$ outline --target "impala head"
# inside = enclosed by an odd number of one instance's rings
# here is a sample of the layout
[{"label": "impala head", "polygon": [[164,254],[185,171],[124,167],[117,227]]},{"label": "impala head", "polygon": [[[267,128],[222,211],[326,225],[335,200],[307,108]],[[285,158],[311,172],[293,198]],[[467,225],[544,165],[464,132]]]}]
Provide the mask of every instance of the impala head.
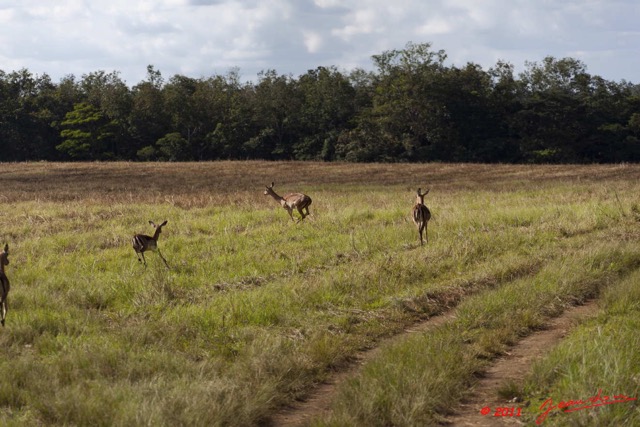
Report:
[{"label": "impala head", "polygon": [[9,265],[9,261],[8,257],[9,253],[9,248],[8,244],[5,244],[4,250],[1,254],[0,252],[0,263],[2,266],[3,267],[7,265]]},{"label": "impala head", "polygon": [[275,183],[273,181],[270,186],[266,186],[263,194],[266,195],[270,195],[274,193],[274,192],[273,188]]},{"label": "impala head", "polygon": [[167,224],[167,220],[166,220],[159,225],[156,225],[153,221],[149,221],[149,222],[156,230],[155,234],[158,235],[161,233],[161,228]]},{"label": "impala head", "polygon": [[421,188],[418,188],[417,191],[416,199],[416,203],[423,204],[424,204],[424,196],[426,196],[428,194],[429,190],[428,188],[424,193],[421,192]]}]

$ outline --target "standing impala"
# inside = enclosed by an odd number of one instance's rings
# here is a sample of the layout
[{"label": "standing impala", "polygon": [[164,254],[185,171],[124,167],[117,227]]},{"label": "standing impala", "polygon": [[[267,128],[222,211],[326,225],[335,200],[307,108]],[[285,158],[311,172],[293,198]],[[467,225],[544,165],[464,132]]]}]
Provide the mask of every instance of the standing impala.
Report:
[{"label": "standing impala", "polygon": [[423,243],[423,231],[425,232],[425,236],[428,243],[427,224],[431,217],[431,214],[429,210],[424,204],[424,196],[429,192],[429,188],[423,193],[421,193],[421,188],[418,188],[416,198],[416,202],[412,210],[412,218],[418,229],[419,234],[420,238],[420,243],[422,247]]},{"label": "standing impala", "polygon": [[3,327],[5,326],[5,322],[6,316],[8,309],[7,297],[10,289],[9,281],[5,273],[5,266],[9,264],[8,256],[9,254],[9,249],[8,244],[5,244],[4,251],[0,255],[0,299],[1,319],[0,321]]},{"label": "standing impala", "polygon": [[[309,215],[309,206],[312,202],[312,199],[307,195],[300,193],[290,193],[285,195],[284,197],[280,196],[273,191],[274,181],[270,186],[266,186],[264,194],[270,196],[280,203],[283,208],[287,210],[292,220],[295,221],[292,212],[295,207],[301,216],[300,221],[304,220],[305,217]],[[306,214],[302,211],[306,209]]]},{"label": "standing impala", "polygon": [[[152,221],[148,222],[155,228],[155,232],[153,236],[138,234],[134,235],[132,241],[133,247],[138,257],[139,262],[143,262],[146,269],[146,261],[144,255],[144,251],[153,251],[157,252],[164,262],[167,268],[170,268],[166,260],[162,255],[157,245],[157,241],[161,232],[162,227],[166,225],[167,221],[166,220],[158,226]],[[139,257],[142,256],[142,259]]]}]

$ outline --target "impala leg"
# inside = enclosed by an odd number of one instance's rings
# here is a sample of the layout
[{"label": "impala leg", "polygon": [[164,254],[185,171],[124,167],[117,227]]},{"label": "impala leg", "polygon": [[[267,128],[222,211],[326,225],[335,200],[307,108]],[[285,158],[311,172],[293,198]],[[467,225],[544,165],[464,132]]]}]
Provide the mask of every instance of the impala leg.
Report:
[{"label": "impala leg", "polygon": [[305,216],[306,216],[302,208],[298,208],[298,211],[301,217],[301,220],[300,221],[304,220]]},{"label": "impala leg", "polygon": [[[142,261],[146,269],[147,263],[146,265],[146,260],[144,256],[144,253],[142,252],[140,252],[141,258],[142,256]],[[140,262],[140,259],[139,260]]]},{"label": "impala leg", "polygon": [[425,223],[425,234],[426,242],[428,243],[429,239],[428,241],[428,223]]},{"label": "impala leg", "polygon": [[0,321],[3,327],[5,326],[5,320],[8,309],[6,302],[6,297],[5,299],[1,304],[1,312],[2,310],[1,317],[1,321]]},{"label": "impala leg", "polygon": [[287,209],[288,212],[292,220],[292,221],[296,222],[295,218],[294,218],[292,213],[292,209]]},{"label": "impala leg", "polygon": [[159,249],[156,250],[159,255],[164,262],[167,268],[170,269],[170,268],[166,260],[161,253]]}]

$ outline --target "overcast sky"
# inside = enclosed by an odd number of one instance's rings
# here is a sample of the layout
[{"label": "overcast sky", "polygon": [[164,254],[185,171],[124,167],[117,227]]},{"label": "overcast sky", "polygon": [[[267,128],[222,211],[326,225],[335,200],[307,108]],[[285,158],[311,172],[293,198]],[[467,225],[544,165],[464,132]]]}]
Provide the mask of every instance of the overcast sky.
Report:
[{"label": "overcast sky", "polygon": [[401,49],[410,41],[417,43],[432,42],[434,51],[442,49],[448,54],[447,65],[463,66],[468,62],[478,63],[486,70],[500,60],[512,63],[518,72],[524,70],[525,61],[540,62],[545,56],[570,57],[584,61],[589,72],[613,81],[625,80],[640,84],[640,1],[636,0],[0,0],[0,70],[8,72],[26,68],[35,75],[49,74],[55,82],[70,73],[79,78],[84,74],[96,71],[117,71],[130,87],[145,79],[147,65],[153,65],[166,79],[176,74],[197,78],[223,74],[236,67],[244,80],[255,80],[259,71],[270,69],[296,77],[320,66],[337,66],[340,70],[351,71],[357,67],[372,69],[371,55],[392,49]]}]

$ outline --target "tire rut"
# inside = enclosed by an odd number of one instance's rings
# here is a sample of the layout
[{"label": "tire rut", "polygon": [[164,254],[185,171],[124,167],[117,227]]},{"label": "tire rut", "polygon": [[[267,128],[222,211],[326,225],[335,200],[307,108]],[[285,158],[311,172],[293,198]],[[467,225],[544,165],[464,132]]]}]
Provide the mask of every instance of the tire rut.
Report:
[{"label": "tire rut", "polygon": [[[533,362],[542,357],[552,348],[559,343],[575,324],[595,313],[597,304],[596,300],[591,300],[582,305],[570,307],[557,317],[550,319],[542,330],[535,332],[521,340],[510,349],[506,355],[497,359],[484,373],[483,377],[473,389],[465,401],[459,406],[457,414],[447,418],[447,425],[473,427],[520,424],[518,417],[493,417],[493,413],[483,416],[480,411],[486,406],[494,410],[498,407],[515,407],[519,405],[501,400],[497,393],[499,387],[507,381],[519,382],[523,380]],[[332,401],[340,385],[357,374],[363,365],[377,356],[383,348],[404,337],[409,333],[424,332],[442,325],[455,317],[455,306],[445,312],[407,327],[403,332],[381,341],[374,348],[362,351],[355,355],[353,362],[343,369],[333,374],[323,383],[315,387],[304,400],[295,402],[272,416],[266,425],[276,427],[307,426],[309,422],[330,413]]]},{"label": "tire rut", "polygon": [[[559,316],[551,319],[547,323],[545,329],[535,332],[521,340],[510,349],[506,355],[497,359],[484,373],[482,378],[471,391],[465,402],[460,405],[456,415],[447,418],[448,425],[455,427],[489,427],[499,425],[521,425],[522,423],[517,416],[494,416],[498,407],[523,407],[523,403],[516,403],[502,399],[498,395],[498,390],[505,382],[510,381],[520,383],[528,373],[532,364],[537,360],[542,358],[565,337],[574,326],[588,317],[594,315],[597,310],[597,300],[591,300],[582,305],[570,307]],[[491,408],[485,416],[481,412],[483,408]]]},{"label": "tire rut", "polygon": [[[542,263],[536,261],[532,263],[525,263],[507,274],[502,279],[486,278],[480,280],[472,286],[466,287],[453,286],[449,293],[435,294],[428,293],[424,297],[431,305],[431,315],[427,318],[407,326],[404,330],[390,337],[380,340],[372,348],[360,351],[353,355],[350,363],[331,373],[327,379],[310,390],[303,400],[296,401],[274,413],[263,425],[274,427],[290,427],[307,425],[310,421],[330,412],[332,401],[339,386],[344,382],[357,374],[365,363],[375,358],[384,347],[390,345],[404,337],[409,333],[423,332],[441,325],[455,317],[455,309],[463,299],[477,293],[498,287],[504,283],[525,276],[533,274],[541,268]],[[411,303],[405,309],[412,310]]]},{"label": "tire rut", "polygon": [[275,427],[290,427],[307,425],[310,421],[330,412],[332,401],[340,385],[357,374],[363,365],[377,356],[384,347],[406,336],[406,334],[422,332],[440,326],[455,316],[455,310],[451,309],[443,313],[436,315],[405,328],[402,332],[378,342],[376,347],[356,353],[352,362],[345,368],[333,374],[323,383],[317,386],[306,396],[305,400],[295,402],[279,412],[273,415],[268,425]]}]

